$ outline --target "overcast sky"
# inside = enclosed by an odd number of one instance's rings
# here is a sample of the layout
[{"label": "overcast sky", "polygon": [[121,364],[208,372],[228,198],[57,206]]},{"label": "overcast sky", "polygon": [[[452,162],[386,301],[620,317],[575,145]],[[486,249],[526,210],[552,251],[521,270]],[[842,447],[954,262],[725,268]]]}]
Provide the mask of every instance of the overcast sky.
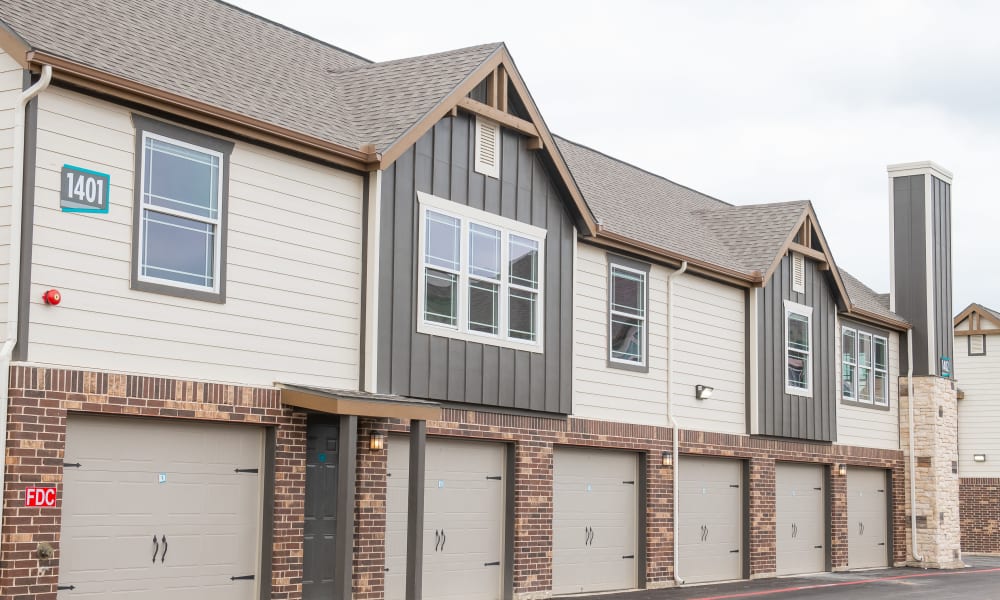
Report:
[{"label": "overcast sky", "polygon": [[460,1],[353,2],[294,0],[235,0],[242,7],[375,61],[385,60],[504,40],[551,131],[721,199],[738,204],[811,199],[838,264],[878,291],[889,291],[889,261],[887,164],[931,159],[954,173],[953,206],[955,313],[973,301],[1000,309],[1000,39],[1000,3],[961,1],[806,1],[568,2],[506,0],[500,3]]}]

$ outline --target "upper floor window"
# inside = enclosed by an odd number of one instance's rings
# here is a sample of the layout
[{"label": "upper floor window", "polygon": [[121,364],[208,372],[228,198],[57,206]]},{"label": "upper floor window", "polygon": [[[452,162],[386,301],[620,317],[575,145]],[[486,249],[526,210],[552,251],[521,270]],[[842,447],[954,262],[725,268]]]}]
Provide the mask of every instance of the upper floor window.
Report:
[{"label": "upper floor window", "polygon": [[136,207],[134,213],[132,288],[219,302],[224,301],[225,234],[228,158],[232,144],[174,126],[154,121],[136,115],[137,160]]},{"label": "upper floor window", "polygon": [[544,230],[418,192],[420,203],[420,261],[418,307],[420,313],[417,331],[533,351],[541,351],[543,283],[541,268],[543,264]]},{"label": "upper floor window", "polygon": [[785,350],[786,374],[785,391],[789,394],[803,396],[812,396],[812,333],[811,322],[812,308],[785,300]]},{"label": "upper floor window", "polygon": [[885,407],[889,405],[888,386],[889,381],[888,370],[888,342],[887,338],[848,327],[842,327],[842,395],[844,399],[872,405]]},{"label": "upper floor window", "polygon": [[609,311],[609,366],[645,368],[647,359],[647,312],[648,294],[647,290],[648,266],[616,256],[609,255],[608,307]]}]

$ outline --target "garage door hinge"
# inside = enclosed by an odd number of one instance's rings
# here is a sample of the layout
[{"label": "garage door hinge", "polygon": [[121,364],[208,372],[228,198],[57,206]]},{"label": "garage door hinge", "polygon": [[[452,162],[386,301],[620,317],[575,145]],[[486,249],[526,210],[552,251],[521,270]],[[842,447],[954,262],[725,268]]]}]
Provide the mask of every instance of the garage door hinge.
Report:
[{"label": "garage door hinge", "polygon": [[730,484],[729,487],[732,488],[738,488],[741,486],[738,484]]},{"label": "garage door hinge", "polygon": [[63,466],[64,468],[71,467],[75,468],[79,468],[82,466],[79,462],[75,463],[65,463],[64,461]]},{"label": "garage door hinge", "polygon": [[242,580],[253,580],[255,579],[255,575],[251,574],[252,575],[234,576],[231,577],[231,581]]},{"label": "garage door hinge", "polygon": [[878,546],[885,546],[885,543],[883,542],[879,543],[878,542]]},{"label": "garage door hinge", "polygon": [[813,489],[816,491],[822,491],[822,488],[820,487],[814,487]]},{"label": "garage door hinge", "polygon": [[881,490],[877,490],[879,494],[880,493],[885,493],[885,490],[883,489],[879,489]]},{"label": "garage door hinge", "polygon": [[730,550],[730,553],[738,553],[741,551],[738,549],[733,549],[735,550]]},{"label": "garage door hinge", "polygon": [[57,591],[68,590],[73,591],[71,590],[75,590],[75,585],[71,585],[67,586],[57,586]]},{"label": "garage door hinge", "polygon": [[631,485],[635,485],[635,481],[634,480],[630,480],[628,481],[622,481],[622,484]]},{"label": "garage door hinge", "polygon": [[497,561],[492,561],[494,562],[490,562],[484,563],[485,568],[486,567],[493,566],[499,566],[501,562]]},{"label": "garage door hinge", "polygon": [[255,474],[259,472],[259,468],[246,468],[248,469],[235,468],[234,471],[236,473],[255,473]]},{"label": "garage door hinge", "polygon": [[489,480],[494,480],[498,481],[502,480],[502,477],[498,475],[499,476],[486,476],[486,479]]},{"label": "garage door hinge", "polygon": [[623,554],[622,559],[633,559],[635,558],[634,555],[624,555]]},{"label": "garage door hinge", "polygon": [[821,545],[818,545],[814,546],[814,549],[822,549],[823,546]]}]

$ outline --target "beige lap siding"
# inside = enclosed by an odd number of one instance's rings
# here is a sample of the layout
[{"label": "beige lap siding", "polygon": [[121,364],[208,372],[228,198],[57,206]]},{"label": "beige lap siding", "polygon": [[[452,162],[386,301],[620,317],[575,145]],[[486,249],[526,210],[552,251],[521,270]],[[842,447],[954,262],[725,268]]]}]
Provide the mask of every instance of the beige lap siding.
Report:
[{"label": "beige lap siding", "polygon": [[[962,336],[955,337],[955,376],[959,387],[964,393],[964,399],[958,401],[959,419],[959,471],[962,478],[1000,478],[1000,429],[1000,334],[985,335],[986,354],[982,356],[968,356],[968,337]],[[979,463],[974,461],[975,454],[986,454],[986,461]]]},{"label": "beige lap siding", "polygon": [[13,177],[13,153],[15,111],[18,101],[18,97],[23,87],[23,70],[9,55],[0,50],[0,311],[6,311],[10,228],[10,213]]},{"label": "beige lap siding", "polygon": [[[67,413],[76,412],[242,423],[275,427],[272,569],[272,599],[301,599],[302,551],[305,481],[306,415],[282,408],[277,390],[107,373],[24,367],[12,367],[6,456],[7,476],[3,496],[4,526],[0,543],[0,598],[55,600],[59,573],[59,548],[63,468]],[[24,508],[24,488],[56,485],[60,501],[55,508]],[[53,559],[38,559],[36,551],[39,542],[50,542],[57,551]]]},{"label": "beige lap siding", "polygon": [[[266,386],[277,380],[346,388],[359,385],[362,177],[237,141],[231,156],[228,215],[226,297],[225,305],[130,290],[135,133],[128,108],[55,87],[40,96],[31,302],[29,362]],[[66,163],[111,175],[109,214],[62,213],[59,206],[60,169]],[[63,291],[63,303],[57,308],[41,305],[41,293],[52,286]]]},{"label": "beige lap siding", "polygon": [[[842,362],[838,361],[841,356],[842,328],[846,323],[838,319],[835,352],[836,370],[837,438],[836,443],[847,445],[860,445],[888,449],[900,449],[899,426],[899,405],[898,388],[900,361],[900,335],[894,332],[888,333],[889,361],[888,368],[889,410],[878,410],[868,406],[855,406],[842,403]],[[865,327],[857,327],[861,330],[865,332]],[[852,323],[847,325],[856,328]]]},{"label": "beige lap siding", "polygon": [[[574,315],[574,416],[651,425],[666,426],[667,336],[667,276],[673,271],[659,266],[651,266],[648,284],[648,373],[608,366],[608,251],[578,243]],[[745,433],[745,295],[742,290],[689,275],[675,279],[675,382],[673,387],[676,415],[682,427],[727,433]],[[695,388],[698,384],[714,387],[713,397],[706,401],[695,400]]]}]

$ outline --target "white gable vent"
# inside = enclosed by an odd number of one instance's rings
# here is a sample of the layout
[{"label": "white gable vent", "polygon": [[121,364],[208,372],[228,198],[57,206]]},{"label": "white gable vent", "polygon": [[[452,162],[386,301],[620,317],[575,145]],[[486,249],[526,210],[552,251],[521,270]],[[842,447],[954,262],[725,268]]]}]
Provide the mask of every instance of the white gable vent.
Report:
[{"label": "white gable vent", "polygon": [[477,117],[476,124],[475,149],[474,168],[476,172],[495,178],[499,178],[500,144],[500,124],[481,118]]},{"label": "white gable vent", "polygon": [[792,253],[792,268],[793,272],[792,277],[792,287],[794,292],[799,293],[805,293],[805,261],[803,255],[796,253]]},{"label": "white gable vent", "polygon": [[969,338],[969,356],[978,355],[985,355],[986,351],[985,344],[985,335],[971,335]]}]

